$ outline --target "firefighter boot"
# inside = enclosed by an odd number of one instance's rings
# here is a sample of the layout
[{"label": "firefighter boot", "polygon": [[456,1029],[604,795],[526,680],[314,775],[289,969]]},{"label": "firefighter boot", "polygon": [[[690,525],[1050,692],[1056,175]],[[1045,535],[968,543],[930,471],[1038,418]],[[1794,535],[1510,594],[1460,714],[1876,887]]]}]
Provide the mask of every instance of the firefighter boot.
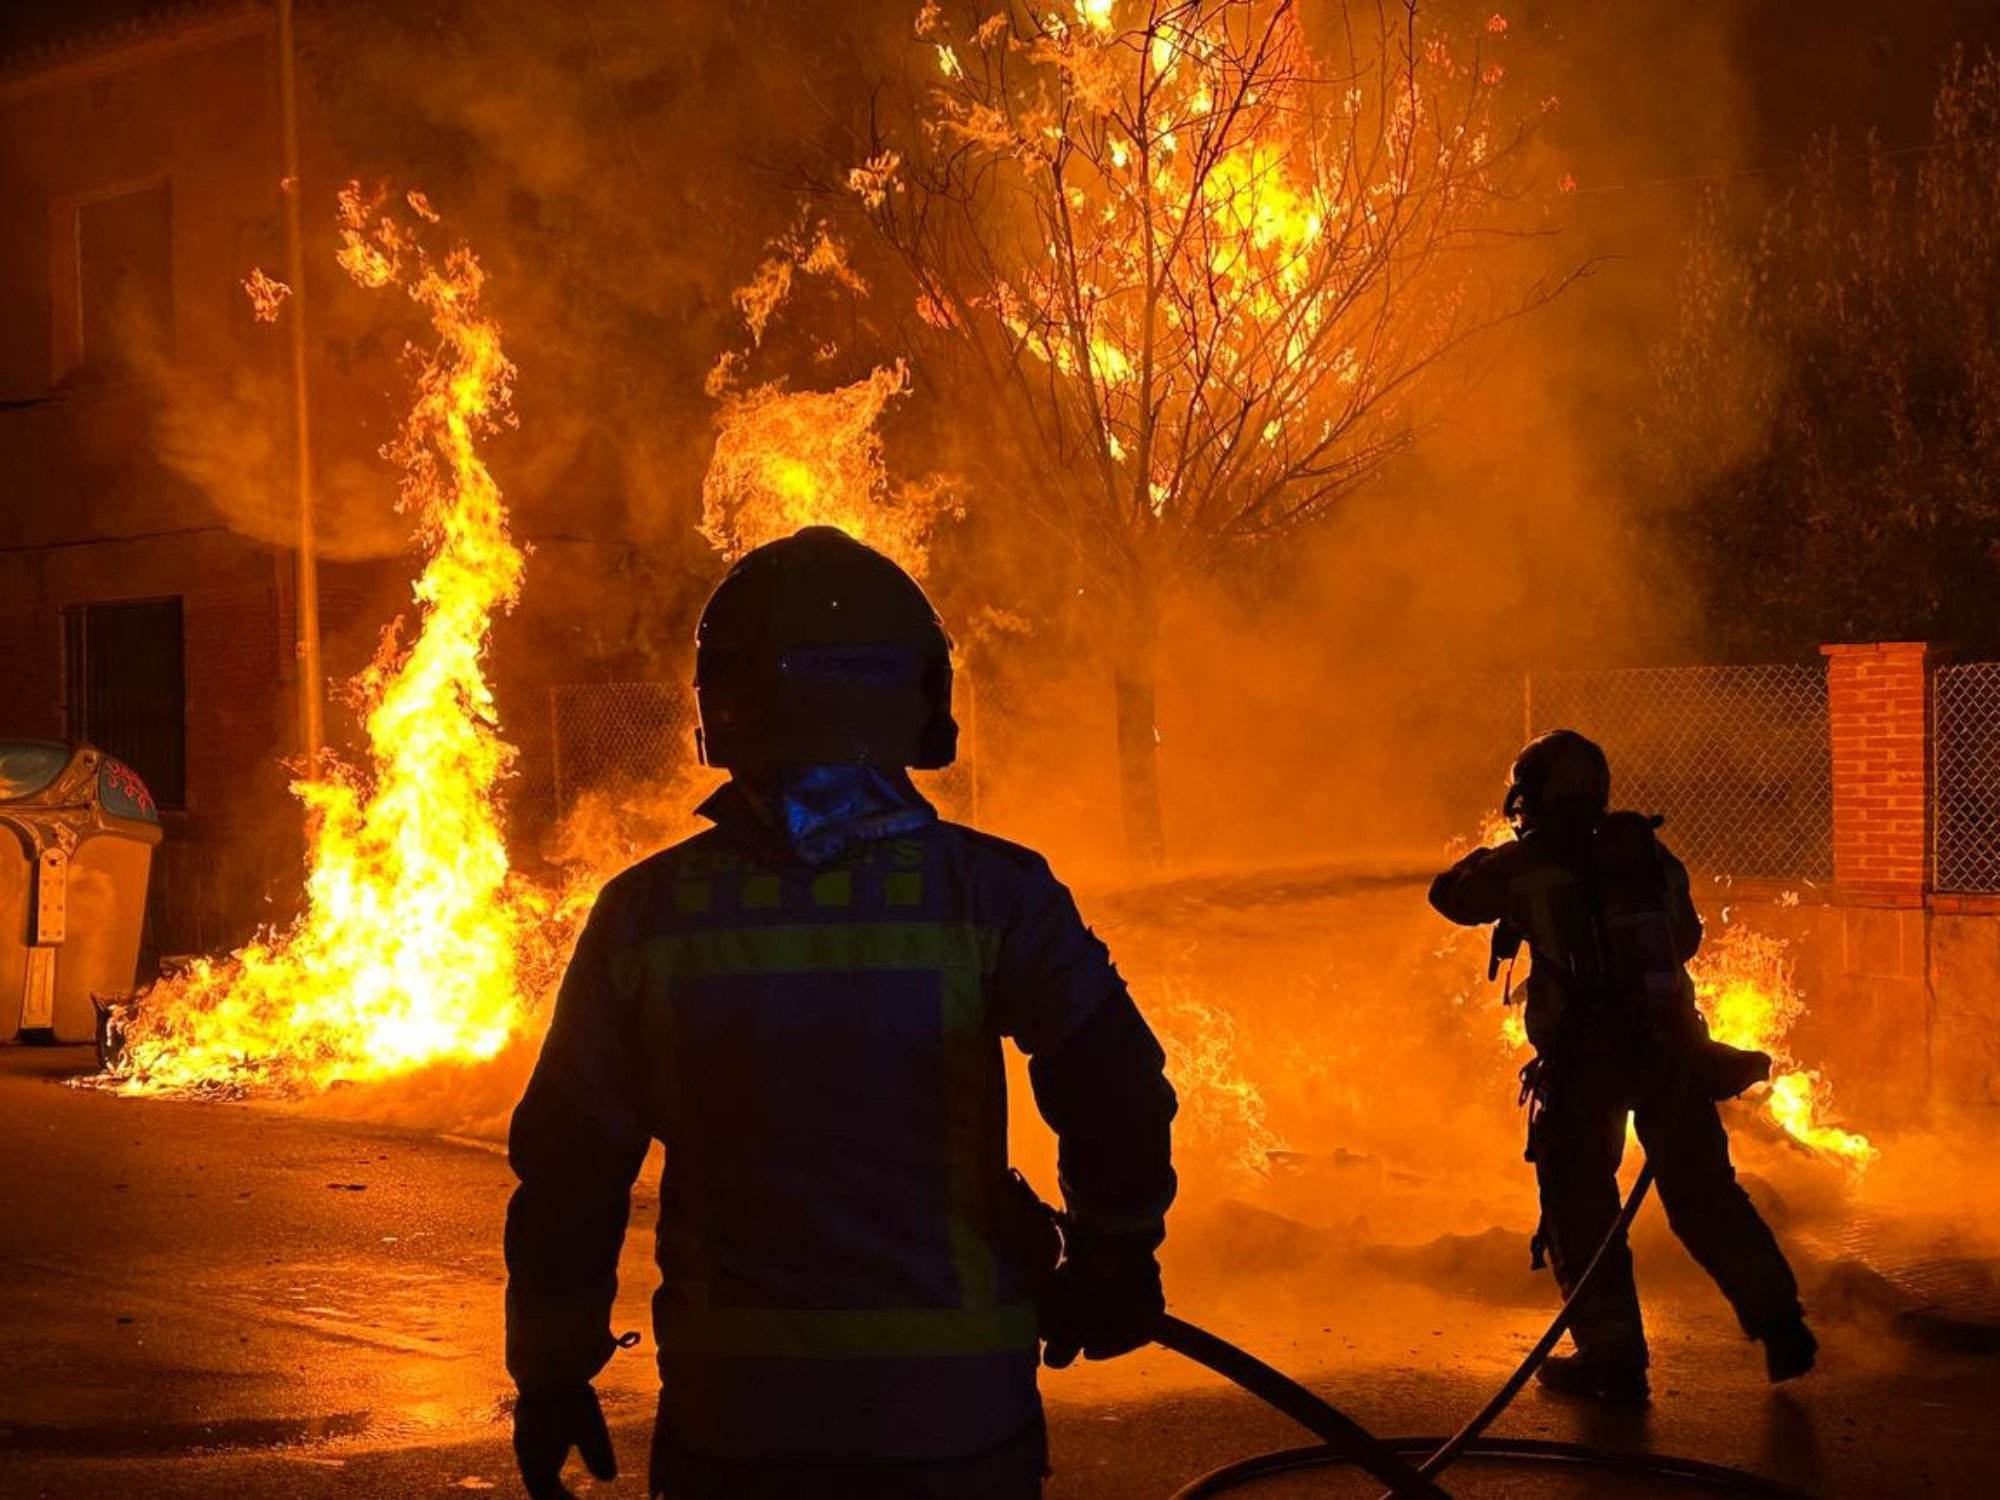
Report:
[{"label": "firefighter boot", "polygon": [[1774,1384],[1798,1378],[1812,1370],[1816,1362],[1818,1342],[1801,1316],[1795,1316],[1773,1325],[1762,1334],[1768,1378]]},{"label": "firefighter boot", "polygon": [[1556,1394],[1627,1405],[1644,1405],[1650,1400],[1650,1389],[1644,1359],[1586,1352],[1572,1355],[1551,1355],[1536,1371],[1536,1378],[1540,1384]]}]

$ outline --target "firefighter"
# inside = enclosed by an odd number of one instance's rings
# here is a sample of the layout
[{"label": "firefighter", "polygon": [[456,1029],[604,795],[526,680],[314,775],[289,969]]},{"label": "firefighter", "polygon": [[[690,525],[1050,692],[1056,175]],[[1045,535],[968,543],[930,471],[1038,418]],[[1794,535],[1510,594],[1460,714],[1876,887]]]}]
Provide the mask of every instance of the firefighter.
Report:
[{"label": "firefighter", "polygon": [[[1796,1282],[1773,1235],[1736,1179],[1716,1103],[1768,1075],[1769,1059],[1709,1040],[1686,969],[1703,936],[1684,865],[1655,836],[1660,819],[1608,810],[1612,778],[1603,750],[1574,730],[1556,730],[1531,741],[1515,762],[1504,808],[1517,838],[1467,855],[1433,882],[1429,900],[1441,914],[1459,925],[1495,924],[1495,965],[1525,941],[1531,950],[1525,1025],[1537,1056],[1523,1075],[1530,1100],[1529,1155],[1536,1168],[1543,1217],[1536,1238],[1536,1265],[1545,1249],[1565,1296],[1572,1291],[1620,1213],[1618,1170],[1630,1116],[1654,1172],[1671,1228],[1720,1287],[1747,1335],[1762,1342],[1770,1380],[1790,1380],[1812,1369],[1817,1345],[1803,1318]],[[1579,1301],[1571,1328],[1576,1354],[1551,1358],[1537,1373],[1544,1384],[1561,1393],[1619,1401],[1648,1399],[1647,1352],[1629,1249],[1620,1237]]]},{"label": "firefighter", "polygon": [[[1154,1036],[1067,892],[1036,853],[938,817],[907,774],[955,759],[949,640],[923,590],[893,562],[832,528],[815,527],[749,552],[719,584],[699,623],[696,678],[702,757],[730,777],[698,810],[714,826],[609,882],[578,941],[539,1060],[511,1124],[510,1159],[520,1182],[507,1212],[507,1362],[518,1389],[515,1453],[534,1500],[567,1494],[559,1475],[571,1447],[598,1476],[614,1472],[613,1451],[592,1383],[616,1346],[609,1322],[631,1187],[651,1140],[664,1142],[653,1319],[662,1387],[652,1453],[652,1493],[672,1497],[885,1497],[1020,1500],[1039,1495],[1047,1461],[1036,1364],[1115,1357],[1147,1343],[1164,1309],[1156,1252],[1175,1187],[1169,1144],[1175,1101]],[[1051,1221],[1007,1165],[1003,1036],[1027,1053],[1034,1100],[1056,1135],[1068,1224],[1060,1265]]]}]

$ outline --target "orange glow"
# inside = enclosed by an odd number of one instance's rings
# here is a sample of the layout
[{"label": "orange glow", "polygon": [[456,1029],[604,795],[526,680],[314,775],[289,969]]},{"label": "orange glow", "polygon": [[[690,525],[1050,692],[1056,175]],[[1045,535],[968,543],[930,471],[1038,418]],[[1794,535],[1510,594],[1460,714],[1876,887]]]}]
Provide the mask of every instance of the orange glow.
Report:
[{"label": "orange glow", "polygon": [[[514,754],[500,736],[483,662],[493,618],[517,598],[524,557],[510,538],[502,496],[478,450],[478,441],[508,422],[512,368],[480,300],[484,273],[466,248],[432,257],[413,228],[352,186],[340,195],[341,265],[366,288],[400,287],[428,318],[437,343],[423,353],[413,407],[387,452],[403,469],[399,507],[412,518],[425,563],[413,589],[418,628],[406,647],[392,631],[352,687],[365,711],[367,762],[353,768],[336,763],[293,786],[309,817],[306,907],[294,925],[160,984],[126,1022],[113,1085],[129,1093],[217,1089],[319,1090],[343,1081],[379,1079],[432,1063],[492,1059],[515,1035],[558,960],[575,907],[510,875],[496,797]],[[429,204],[412,194],[410,211],[429,222]]]}]

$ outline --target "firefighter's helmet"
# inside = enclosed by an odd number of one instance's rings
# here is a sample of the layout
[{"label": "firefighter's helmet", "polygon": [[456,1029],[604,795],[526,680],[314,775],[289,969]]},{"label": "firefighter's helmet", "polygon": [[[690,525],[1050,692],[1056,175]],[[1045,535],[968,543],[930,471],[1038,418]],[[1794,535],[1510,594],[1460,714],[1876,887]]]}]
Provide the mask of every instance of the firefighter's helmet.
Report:
[{"label": "firefighter's helmet", "polygon": [[1572,729],[1557,729],[1536,737],[1520,751],[1513,764],[1502,813],[1511,820],[1532,823],[1563,815],[1596,815],[1609,805],[1611,777],[1607,756],[1599,745]]},{"label": "firefighter's helmet", "polygon": [[950,642],[938,615],[918,583],[890,559],[830,526],[813,526],[750,551],[723,578],[703,610],[697,633],[696,670],[700,752],[704,763],[736,770],[809,763],[862,764],[930,769],[948,766],[956,757],[957,726],[952,717]]}]

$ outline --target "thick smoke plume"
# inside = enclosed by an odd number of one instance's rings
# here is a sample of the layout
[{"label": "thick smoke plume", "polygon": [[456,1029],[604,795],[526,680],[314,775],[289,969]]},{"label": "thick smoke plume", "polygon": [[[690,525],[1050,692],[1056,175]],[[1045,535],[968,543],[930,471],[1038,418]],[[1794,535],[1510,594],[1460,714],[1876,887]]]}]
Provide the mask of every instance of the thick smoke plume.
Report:
[{"label": "thick smoke plume", "polygon": [[[962,666],[968,768],[949,805],[1050,854],[1116,952],[1166,1040],[1182,1089],[1190,1216],[1233,1196],[1315,1229],[1400,1243],[1532,1223],[1508,1053],[1477,940],[1448,932],[1424,909],[1416,875],[1498,799],[1506,742],[1525,721],[1511,669],[1699,658],[1707,642],[1688,581],[1648,542],[1652,499],[1634,479],[1635,423],[1653,347],[1675,316],[1672,270],[1690,198],[1662,181],[1691,161],[1729,170],[1761,154],[1754,83],[1735,21],[1690,7],[1507,7],[1510,87],[1553,102],[1531,163],[1541,230],[1508,252],[1592,270],[1552,306],[1513,325],[1432,397],[1425,439],[1283,552],[1243,553],[1188,588],[1161,624],[1160,728],[1171,889],[1135,896],[1119,854],[1117,776],[1101,649],[1111,609],[1054,536],[993,487],[982,451],[1003,440],[976,407],[943,409],[913,370],[908,395],[879,383],[896,316],[824,277],[786,276],[787,314],[817,312],[831,335],[790,342],[759,300],[737,297],[800,223],[800,200],[861,164],[874,88],[908,85],[913,6],[898,0],[673,8],[620,0],[580,11],[512,1],[478,7],[359,8],[321,18],[311,79],[319,171],[421,182],[487,256],[495,308],[519,367],[520,430],[497,445],[493,463],[531,545],[522,612],[496,659],[502,705],[560,680],[687,681],[691,621],[729,548],[757,539],[728,529],[726,499],[757,467],[729,421],[762,387],[718,399],[707,377],[753,319],[758,359],[795,392],[866,393],[882,444],[866,492],[951,475],[963,518],[927,517],[928,585],[971,647]],[[246,476],[283,469],[267,376],[165,416],[163,453],[248,532],[265,523]],[[322,1106],[492,1131],[530,1059],[526,1050],[473,1081],[417,1079]],[[652,826],[642,834],[566,831],[624,857],[672,837],[692,799],[680,784],[630,791]],[[353,366],[386,388],[391,360],[335,289],[315,295]],[[325,490],[339,506],[342,465],[372,463],[367,444],[329,438]],[[1376,872],[1380,885],[1316,885],[1297,870]],[[375,537],[363,507],[334,530],[368,553]],[[1046,1186],[1046,1144],[1026,1122],[1016,1132]],[[1764,1164],[1790,1183],[1810,1168],[1773,1145]],[[1483,22],[1488,7],[1438,6],[1444,19]],[[857,247],[856,279],[881,284]]]}]

